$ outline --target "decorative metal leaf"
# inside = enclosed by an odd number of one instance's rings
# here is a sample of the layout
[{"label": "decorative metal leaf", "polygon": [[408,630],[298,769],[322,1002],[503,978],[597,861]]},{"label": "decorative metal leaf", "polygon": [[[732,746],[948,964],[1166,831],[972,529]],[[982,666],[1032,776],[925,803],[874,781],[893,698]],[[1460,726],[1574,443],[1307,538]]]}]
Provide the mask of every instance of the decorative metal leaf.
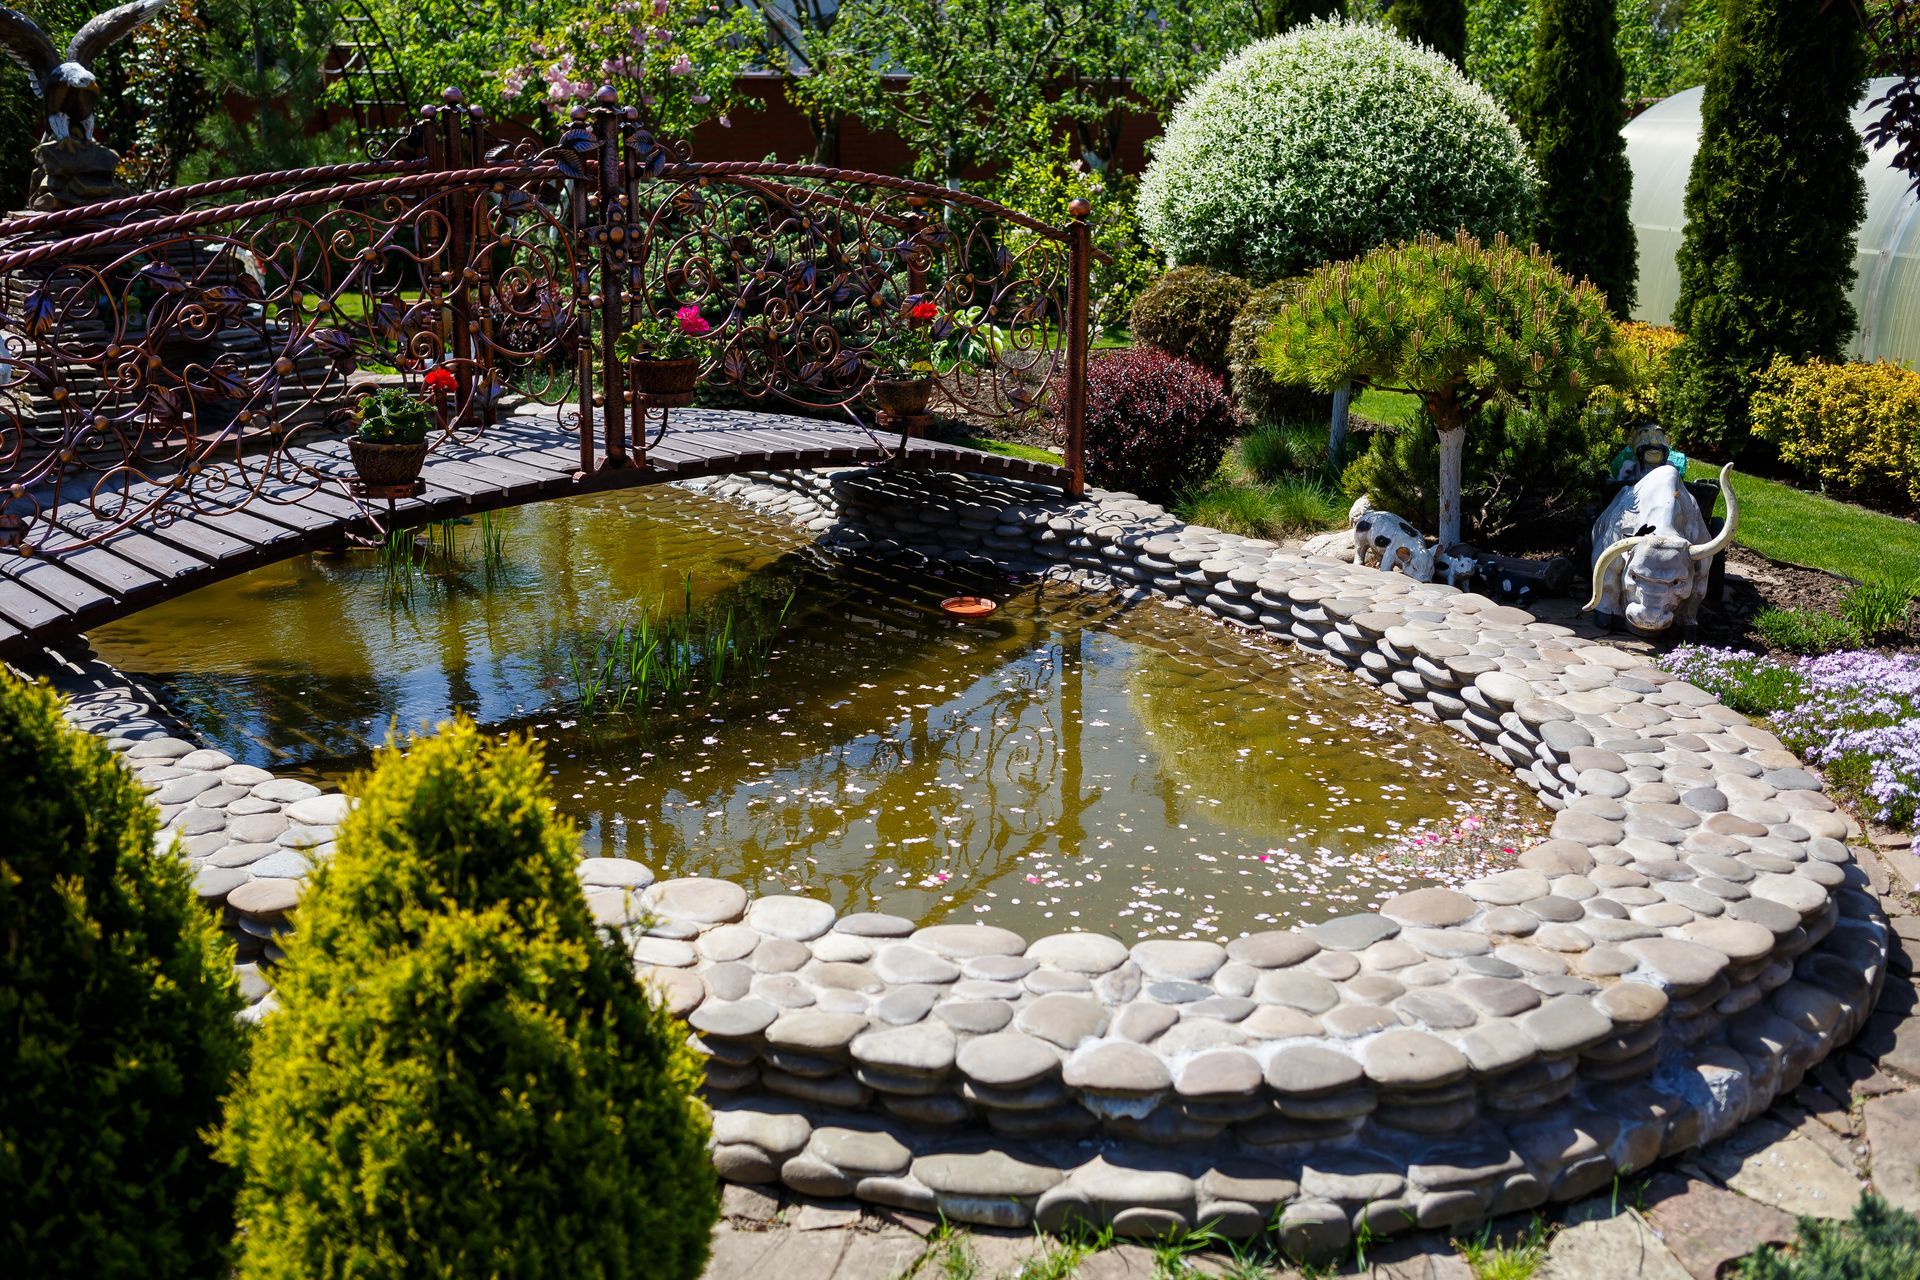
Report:
[{"label": "decorative metal leaf", "polygon": [[57,305],[53,297],[44,288],[37,288],[28,293],[24,301],[24,330],[29,336],[38,337],[50,331],[54,324],[57,312]]},{"label": "decorative metal leaf", "polygon": [[[397,305],[391,302],[384,301],[376,305],[372,316],[374,330],[381,336],[391,340],[400,339],[402,332],[401,312]],[[319,333],[315,333],[316,341]]]},{"label": "decorative metal leaf", "polygon": [[143,266],[137,274],[148,283],[170,294],[184,291],[188,287],[186,282],[175,268],[166,262],[154,262]]},{"label": "decorative metal leaf", "polygon": [[342,329],[329,327],[315,330],[309,335],[314,345],[330,360],[336,362],[353,357],[353,337]]},{"label": "decorative metal leaf", "polygon": [[559,145],[564,149],[579,153],[591,152],[597,145],[597,139],[592,131],[584,128],[572,128],[563,133],[559,140]]}]

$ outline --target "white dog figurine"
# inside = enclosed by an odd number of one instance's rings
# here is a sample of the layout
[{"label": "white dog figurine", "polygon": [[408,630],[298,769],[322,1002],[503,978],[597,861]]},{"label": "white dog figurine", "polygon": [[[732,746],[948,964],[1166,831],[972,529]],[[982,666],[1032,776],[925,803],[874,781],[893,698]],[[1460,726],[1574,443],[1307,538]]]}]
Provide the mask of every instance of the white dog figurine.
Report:
[{"label": "white dog figurine", "polygon": [[1436,551],[1427,545],[1423,535],[1405,519],[1391,513],[1368,510],[1354,521],[1355,563],[1363,565],[1375,565],[1385,572],[1397,572],[1420,581],[1432,581],[1435,566]]}]

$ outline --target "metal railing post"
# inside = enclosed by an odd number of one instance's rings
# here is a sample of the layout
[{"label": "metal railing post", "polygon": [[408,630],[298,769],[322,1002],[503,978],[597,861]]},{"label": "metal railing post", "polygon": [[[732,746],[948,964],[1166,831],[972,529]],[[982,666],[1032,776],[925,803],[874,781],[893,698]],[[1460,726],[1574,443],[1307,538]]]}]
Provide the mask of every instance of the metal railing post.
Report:
[{"label": "metal railing post", "polygon": [[1077,498],[1085,492],[1085,428],[1088,364],[1091,341],[1090,324],[1090,272],[1092,255],[1089,201],[1078,197],[1069,203],[1070,220],[1066,228],[1069,252],[1066,327],[1066,353],[1065,462],[1067,473],[1066,492]]},{"label": "metal railing post", "polygon": [[[475,238],[472,210],[466,198],[450,190],[444,191],[447,237],[440,276],[447,316],[447,331],[443,357],[457,381],[452,396],[455,413],[448,426],[465,427],[471,423],[474,403],[473,331],[475,314],[472,265]],[[441,145],[436,149],[443,171],[459,170],[473,165],[470,128],[471,115],[458,88],[448,87],[442,94],[443,105],[437,110]]]},{"label": "metal railing post", "polygon": [[598,156],[595,241],[597,250],[601,350],[600,395],[604,444],[603,468],[618,468],[629,464],[626,442],[627,408],[625,371],[617,355],[617,345],[625,312],[625,293],[621,246],[613,237],[617,226],[624,238],[624,198],[622,140],[615,90],[603,85],[596,94],[593,114]]}]

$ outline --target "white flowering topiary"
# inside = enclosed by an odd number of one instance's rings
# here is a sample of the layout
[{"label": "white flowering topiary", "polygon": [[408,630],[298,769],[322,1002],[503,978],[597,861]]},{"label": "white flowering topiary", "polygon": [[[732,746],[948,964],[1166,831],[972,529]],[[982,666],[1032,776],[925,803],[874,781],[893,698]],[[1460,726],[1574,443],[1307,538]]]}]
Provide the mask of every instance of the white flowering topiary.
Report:
[{"label": "white flowering topiary", "polygon": [[1536,174],[1521,137],[1494,100],[1444,58],[1373,25],[1320,21],[1250,45],[1215,71],[1177,106],[1140,186],[1139,214],[1146,237],[1172,264],[1200,264],[1258,280],[1277,279],[1428,232],[1450,236],[1461,227],[1484,239],[1502,231],[1521,238],[1530,221]]}]

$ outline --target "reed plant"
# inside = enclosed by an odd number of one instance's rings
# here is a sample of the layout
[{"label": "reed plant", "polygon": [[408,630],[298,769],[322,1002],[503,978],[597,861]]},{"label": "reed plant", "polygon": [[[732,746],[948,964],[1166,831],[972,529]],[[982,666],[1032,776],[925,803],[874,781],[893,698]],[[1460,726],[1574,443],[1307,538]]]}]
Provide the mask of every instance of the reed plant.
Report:
[{"label": "reed plant", "polygon": [[748,592],[738,598],[700,608],[694,606],[691,574],[684,575],[678,612],[655,605],[643,608],[635,617],[612,624],[589,641],[578,642],[566,656],[575,709],[584,717],[638,715],[682,705],[696,694],[714,698],[733,680],[754,680],[764,675],[795,594],[789,588],[775,606],[773,594]]}]

